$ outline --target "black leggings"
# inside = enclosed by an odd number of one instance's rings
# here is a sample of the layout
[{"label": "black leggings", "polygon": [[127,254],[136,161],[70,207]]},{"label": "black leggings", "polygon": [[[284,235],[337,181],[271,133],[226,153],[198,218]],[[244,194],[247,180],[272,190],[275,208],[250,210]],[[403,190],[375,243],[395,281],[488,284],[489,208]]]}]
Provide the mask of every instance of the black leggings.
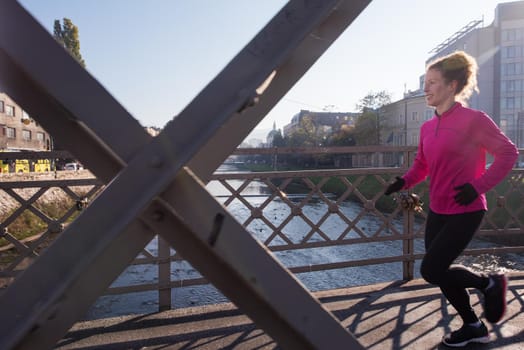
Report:
[{"label": "black leggings", "polygon": [[460,255],[470,242],[480,225],[485,212],[483,210],[469,213],[446,215],[436,214],[430,210],[427,219],[425,233],[425,246],[426,252],[421,265],[421,275],[427,282],[439,286],[446,298],[457,311],[465,323],[472,323],[477,322],[478,318],[472,308],[470,302],[469,294],[466,288],[484,289],[490,281],[486,275],[473,272],[460,265],[452,265],[455,259]]}]

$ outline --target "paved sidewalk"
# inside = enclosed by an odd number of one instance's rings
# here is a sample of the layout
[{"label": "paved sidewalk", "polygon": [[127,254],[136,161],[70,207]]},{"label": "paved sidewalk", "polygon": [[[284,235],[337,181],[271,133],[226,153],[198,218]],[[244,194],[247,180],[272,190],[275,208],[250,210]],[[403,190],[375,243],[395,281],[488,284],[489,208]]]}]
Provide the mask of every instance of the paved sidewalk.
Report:
[{"label": "paved sidewalk", "polygon": [[[420,280],[406,282],[397,282],[319,292],[314,294],[359,340],[366,349],[411,349],[415,350],[436,349],[449,349],[441,344],[440,340],[445,333],[460,327],[460,321],[453,308],[446,303],[439,290]],[[278,345],[229,302],[224,304],[175,310],[145,315],[136,315],[77,323],[58,345],[56,349],[199,349],[278,349]],[[496,325],[486,324],[491,333],[492,343],[470,345],[464,349],[524,349],[524,316],[522,312],[524,303],[524,273],[510,274],[510,284],[508,294],[508,311],[503,321]],[[483,313],[477,292],[472,292],[472,301],[478,313]]]}]

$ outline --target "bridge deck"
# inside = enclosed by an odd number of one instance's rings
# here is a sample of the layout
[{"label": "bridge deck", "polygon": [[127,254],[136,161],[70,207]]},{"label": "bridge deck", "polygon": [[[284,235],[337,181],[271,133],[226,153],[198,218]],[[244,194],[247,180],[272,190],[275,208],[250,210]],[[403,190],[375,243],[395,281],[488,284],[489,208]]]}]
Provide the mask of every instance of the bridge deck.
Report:
[{"label": "bridge deck", "polygon": [[[230,303],[169,311],[146,315],[136,315],[77,323],[57,346],[57,349],[228,349],[277,349],[277,344]],[[368,349],[445,349],[440,343],[441,336],[460,325],[460,319],[443,298],[438,288],[433,287],[420,280],[406,282],[397,282],[319,292],[314,294],[358,339]],[[485,345],[469,345],[467,349],[524,349],[523,313],[524,273],[510,274],[510,284],[507,297],[508,309],[505,318],[497,325],[486,324],[491,331],[492,343]],[[472,301],[478,313],[483,312],[478,293],[472,291]]]}]

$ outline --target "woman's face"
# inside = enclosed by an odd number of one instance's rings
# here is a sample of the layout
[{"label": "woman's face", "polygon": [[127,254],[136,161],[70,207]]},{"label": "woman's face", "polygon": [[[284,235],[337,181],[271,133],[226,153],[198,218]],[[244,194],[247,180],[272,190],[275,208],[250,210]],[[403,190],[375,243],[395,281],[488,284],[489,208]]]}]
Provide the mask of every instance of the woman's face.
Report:
[{"label": "woman's face", "polygon": [[436,69],[428,69],[425,76],[424,88],[424,92],[426,96],[426,101],[429,106],[436,107],[448,105],[450,101],[453,102],[455,94],[455,82],[446,83],[440,71]]}]

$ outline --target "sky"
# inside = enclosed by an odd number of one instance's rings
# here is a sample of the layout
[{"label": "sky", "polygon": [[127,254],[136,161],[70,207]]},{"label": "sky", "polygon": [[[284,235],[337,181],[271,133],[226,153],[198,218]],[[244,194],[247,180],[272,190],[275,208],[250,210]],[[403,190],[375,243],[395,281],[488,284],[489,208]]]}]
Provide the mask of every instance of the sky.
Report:
[{"label": "sky", "polygon": [[[52,35],[54,20],[68,18],[79,28],[80,50],[88,71],[144,126],[162,127],[180,112],[195,97],[287,2],[281,0],[24,0],[18,0]],[[249,137],[263,138],[274,125],[280,130],[301,110],[354,112],[359,101],[369,93],[385,90],[392,96],[392,102],[401,99],[405,90],[417,90],[430,51],[473,20],[484,20],[484,27],[492,23],[497,4],[508,1],[474,0],[373,0],[357,18],[314,65],[264,118]]]}]

